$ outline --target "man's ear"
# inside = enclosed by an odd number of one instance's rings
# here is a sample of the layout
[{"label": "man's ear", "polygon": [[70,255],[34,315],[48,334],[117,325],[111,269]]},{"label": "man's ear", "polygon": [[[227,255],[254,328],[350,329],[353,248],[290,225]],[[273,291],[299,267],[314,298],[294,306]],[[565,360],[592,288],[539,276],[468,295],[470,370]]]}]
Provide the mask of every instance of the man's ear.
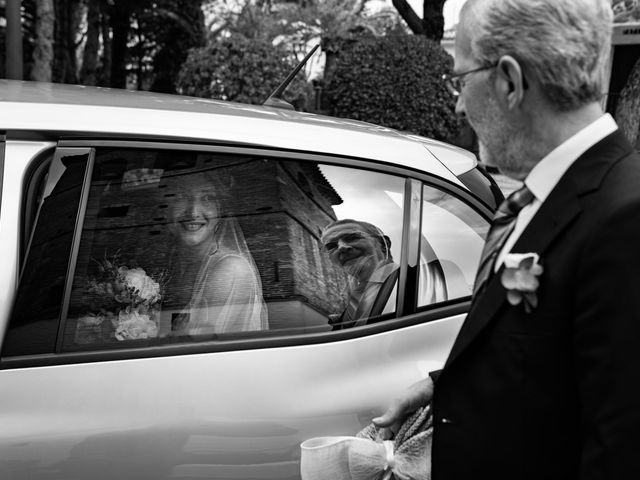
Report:
[{"label": "man's ear", "polygon": [[517,60],[508,54],[500,58],[496,67],[496,87],[498,95],[498,99],[506,109],[511,110],[519,107],[524,97],[524,93],[527,87],[522,68]]}]

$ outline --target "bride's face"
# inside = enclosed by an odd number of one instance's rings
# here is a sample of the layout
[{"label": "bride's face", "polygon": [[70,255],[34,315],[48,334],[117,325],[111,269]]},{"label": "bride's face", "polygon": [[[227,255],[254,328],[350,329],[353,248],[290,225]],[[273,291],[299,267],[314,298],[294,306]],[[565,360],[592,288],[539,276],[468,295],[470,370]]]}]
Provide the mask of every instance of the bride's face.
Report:
[{"label": "bride's face", "polygon": [[170,216],[173,231],[180,239],[182,243],[188,246],[197,246],[212,238],[217,224],[219,220],[220,210],[213,187],[191,185],[190,189],[184,189],[175,196],[170,208]]}]

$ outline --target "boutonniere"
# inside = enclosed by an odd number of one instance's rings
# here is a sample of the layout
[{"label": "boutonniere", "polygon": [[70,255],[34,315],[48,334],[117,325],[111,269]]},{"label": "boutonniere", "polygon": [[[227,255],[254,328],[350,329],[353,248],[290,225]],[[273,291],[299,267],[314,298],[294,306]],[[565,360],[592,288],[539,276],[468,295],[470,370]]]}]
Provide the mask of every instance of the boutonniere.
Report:
[{"label": "boutonniere", "polygon": [[501,280],[502,284],[507,291],[507,299],[511,305],[518,305],[523,302],[525,312],[530,313],[537,306],[538,302],[536,291],[539,285],[538,277],[543,273],[543,268],[539,263],[539,255],[535,253],[515,254],[511,253],[506,255],[504,262],[505,267],[502,273]]}]

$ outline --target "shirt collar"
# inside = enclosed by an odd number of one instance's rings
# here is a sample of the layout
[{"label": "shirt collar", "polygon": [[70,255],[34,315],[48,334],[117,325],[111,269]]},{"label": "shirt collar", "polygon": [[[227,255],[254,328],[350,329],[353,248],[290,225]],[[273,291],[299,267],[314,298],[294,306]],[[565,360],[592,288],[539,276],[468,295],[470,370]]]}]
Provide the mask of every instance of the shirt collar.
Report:
[{"label": "shirt collar", "polygon": [[531,171],[525,180],[525,184],[541,203],[545,200],[567,170],[581,155],[598,142],[613,132],[618,128],[612,116],[608,112],[581,130],[561,144],[544,157]]}]

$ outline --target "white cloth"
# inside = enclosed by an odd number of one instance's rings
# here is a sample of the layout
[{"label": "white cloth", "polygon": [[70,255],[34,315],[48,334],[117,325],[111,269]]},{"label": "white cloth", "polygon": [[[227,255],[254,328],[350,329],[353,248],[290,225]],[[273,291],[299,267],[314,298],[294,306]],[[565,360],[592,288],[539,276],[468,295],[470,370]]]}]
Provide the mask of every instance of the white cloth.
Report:
[{"label": "white cloth", "polygon": [[504,261],[506,254],[510,252],[515,243],[548,196],[564,174],[577,159],[590,148],[604,138],[619,128],[610,114],[605,114],[557,147],[541,160],[531,171],[524,182],[535,197],[533,201],[521,210],[517,218],[514,229],[506,241],[496,260],[495,267],[496,272]]},{"label": "white cloth", "polygon": [[349,466],[349,451],[352,446],[357,443],[366,444],[374,444],[370,440],[347,436],[340,436],[330,437],[318,437],[307,440],[301,444],[301,476],[302,480],[353,480]]},{"label": "white cloth", "polygon": [[304,441],[301,445],[301,467],[300,471],[302,480],[388,480],[393,477],[399,480],[431,480],[431,448],[433,431],[431,409],[430,405],[419,409],[404,420],[393,440],[383,440],[387,435],[373,424],[369,424],[354,437],[346,436],[337,436],[317,437]]}]

